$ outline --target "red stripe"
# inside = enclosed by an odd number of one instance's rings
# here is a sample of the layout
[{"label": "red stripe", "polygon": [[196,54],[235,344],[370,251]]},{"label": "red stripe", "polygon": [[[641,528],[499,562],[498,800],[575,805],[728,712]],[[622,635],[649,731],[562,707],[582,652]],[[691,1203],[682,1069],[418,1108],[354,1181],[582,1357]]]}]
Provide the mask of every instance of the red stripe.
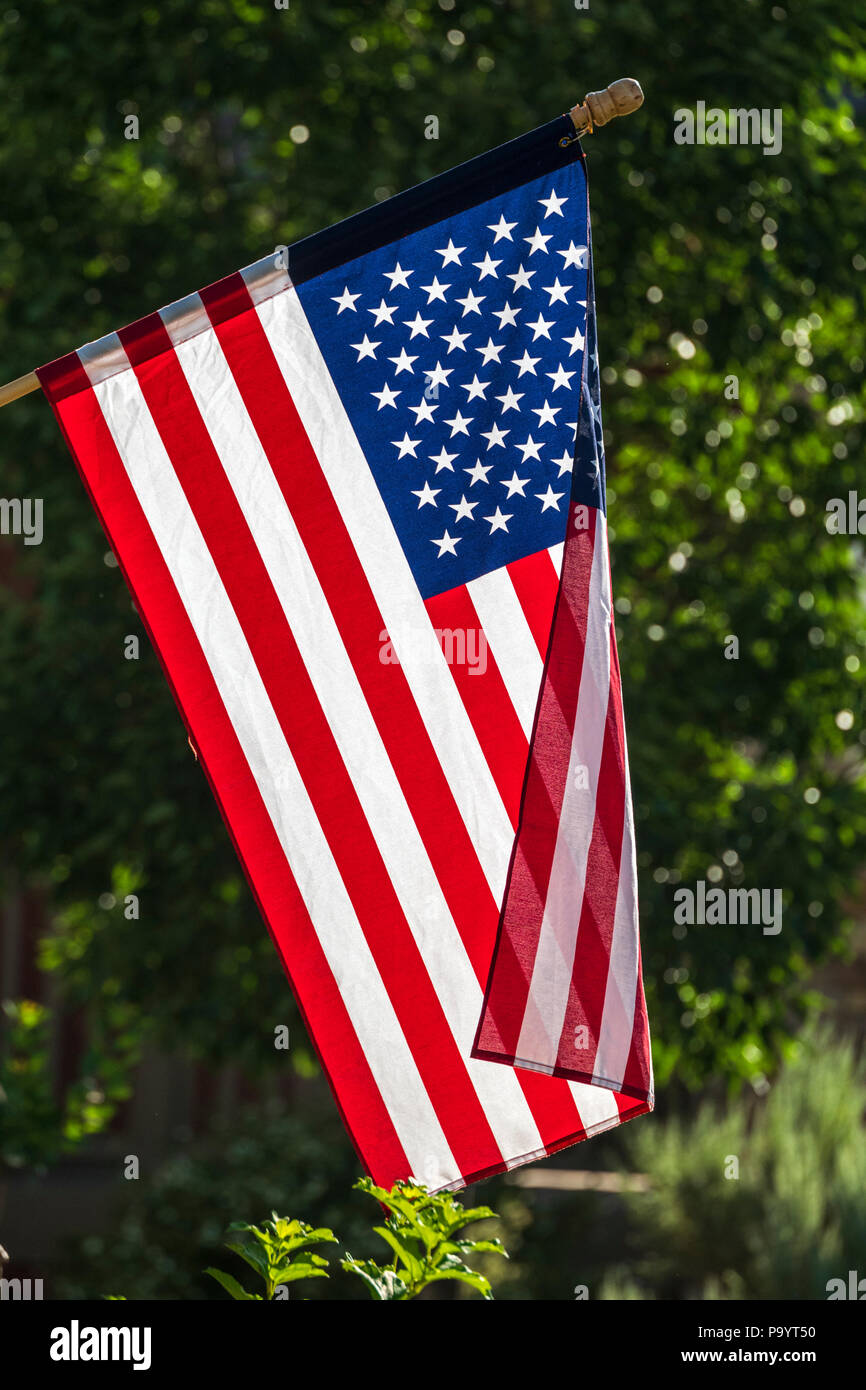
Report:
[{"label": "red stripe", "polygon": [[529,746],[510,697],[485,636],[478,615],[466,586],[462,586],[425,600],[425,606],[434,628],[445,634],[458,634],[467,644],[472,634],[481,638],[474,653],[484,659],[473,668],[464,660],[449,661],[451,673],[499,793],[513,826],[517,826],[520,798]]},{"label": "red stripe", "polygon": [[544,550],[510,563],[507,567],[521,607],[542,659],[546,659],[551,630],[553,613],[559,584],[559,579],[548,551]]},{"label": "red stripe", "polygon": [[57,408],[60,401],[72,394],[84,389],[89,389],[89,379],[81,364],[77,352],[72,352],[36,370],[36,374],[43,389],[51,404],[74,458],[75,453]]},{"label": "red stripe", "polygon": [[[142,392],[240,624],[339,871],[428,1094],[461,1173],[502,1161],[499,1151],[407,921],[260,554],[202,420],[176,355],[165,352],[156,362],[147,359],[134,367]],[[132,361],[146,342],[149,359],[157,326],[149,324],[141,340],[127,343],[124,332],[120,335]]]},{"label": "red stripe", "polygon": [[365,1167],[385,1186],[407,1173],[409,1166],[321,946],[191,624],[129,480],[86,375],[80,367],[80,380],[63,404],[51,399],[58,421],[158,655],[253,892],[296,995],[311,1040],[319,1056],[347,1128]]},{"label": "red stripe", "polygon": [[644,1095],[648,1093],[651,1082],[651,1052],[648,1020],[643,983],[640,947],[638,953],[638,977],[636,985],[634,1023],[630,1051],[621,1089],[625,1094]]},{"label": "red stripe", "polygon": [[514,1060],[526,1007],[550,879],[573,736],[584,654],[594,546],[597,533],[596,512],[592,509],[590,530],[573,532],[566,542],[563,579],[554,622],[554,633],[543,686],[506,897],[473,1056]]}]

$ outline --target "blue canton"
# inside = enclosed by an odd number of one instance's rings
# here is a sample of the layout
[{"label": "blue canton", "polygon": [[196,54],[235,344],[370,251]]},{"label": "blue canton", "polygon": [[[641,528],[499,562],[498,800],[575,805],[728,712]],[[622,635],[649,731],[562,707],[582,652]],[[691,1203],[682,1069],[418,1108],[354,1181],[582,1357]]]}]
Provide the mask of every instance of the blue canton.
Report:
[{"label": "blue canton", "polygon": [[585,181],[581,166],[572,165],[406,236],[299,285],[299,297],[386,506],[421,593],[426,599],[564,539],[577,442],[575,499],[600,508],[604,502],[604,464]]}]

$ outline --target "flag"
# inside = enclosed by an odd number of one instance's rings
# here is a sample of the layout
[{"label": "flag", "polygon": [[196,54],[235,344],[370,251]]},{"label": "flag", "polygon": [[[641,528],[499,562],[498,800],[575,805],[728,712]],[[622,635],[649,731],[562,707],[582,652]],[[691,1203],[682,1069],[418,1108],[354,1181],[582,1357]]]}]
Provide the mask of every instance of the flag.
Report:
[{"label": "flag", "polygon": [[652,1082],[638,940],[634,837],[611,602],[586,172],[566,117],[265,259],[39,370],[43,385],[166,674],[363,1165],[385,1187],[407,1176],[446,1190],[541,1157],[652,1108]]}]

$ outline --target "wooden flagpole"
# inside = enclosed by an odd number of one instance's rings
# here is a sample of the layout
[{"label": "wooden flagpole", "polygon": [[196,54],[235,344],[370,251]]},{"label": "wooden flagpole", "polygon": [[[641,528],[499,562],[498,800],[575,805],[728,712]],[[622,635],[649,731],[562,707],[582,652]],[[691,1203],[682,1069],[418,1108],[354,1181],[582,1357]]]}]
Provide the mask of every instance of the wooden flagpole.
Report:
[{"label": "wooden flagpole", "polygon": [[0,387],[0,407],[12,402],[38,389],[39,382],[35,372],[31,372]]},{"label": "wooden flagpole", "polygon": [[[640,106],[644,99],[640,85],[634,78],[623,78],[617,80],[601,91],[588,93],[583,102],[575,105],[568,113],[575,129],[575,138],[590,134],[616,117],[628,114]],[[0,408],[39,389],[39,382],[35,372],[30,372],[0,387]]]}]

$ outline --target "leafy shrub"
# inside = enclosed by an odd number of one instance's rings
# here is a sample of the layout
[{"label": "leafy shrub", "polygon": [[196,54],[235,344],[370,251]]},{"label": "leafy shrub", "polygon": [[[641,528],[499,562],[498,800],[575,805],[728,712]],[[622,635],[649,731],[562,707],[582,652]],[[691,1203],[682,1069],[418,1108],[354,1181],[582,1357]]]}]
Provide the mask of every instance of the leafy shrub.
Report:
[{"label": "leafy shrub", "polygon": [[866,1273],[866,1146],[862,1122],[866,1106],[866,1062],[852,1043],[836,1040],[826,1026],[802,1037],[793,1058],[763,1102],[753,1107],[739,1101],[722,1114],[713,1106],[703,1106],[693,1120],[633,1129],[627,1139],[634,1165],[650,1176],[650,1191],[629,1196],[631,1267],[611,1272],[603,1286],[602,1297],[621,1297],[625,1281],[634,1280],[644,1297],[673,1298],[826,1299],[827,1281],[857,1268]]}]

